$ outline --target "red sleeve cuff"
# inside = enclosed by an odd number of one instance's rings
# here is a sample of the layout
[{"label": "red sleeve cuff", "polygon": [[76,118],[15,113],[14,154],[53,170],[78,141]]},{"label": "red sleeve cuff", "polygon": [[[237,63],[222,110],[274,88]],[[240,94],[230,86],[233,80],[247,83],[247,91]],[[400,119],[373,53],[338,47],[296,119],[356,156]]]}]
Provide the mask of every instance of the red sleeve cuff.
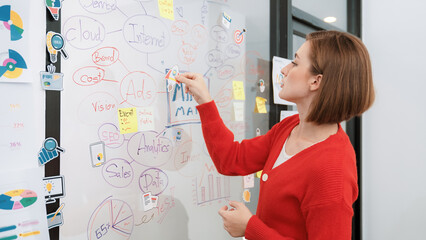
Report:
[{"label": "red sleeve cuff", "polygon": [[196,107],[199,113],[200,117],[202,123],[205,124],[221,120],[218,110],[214,101],[213,99],[212,101],[198,105]]},{"label": "red sleeve cuff", "polygon": [[295,240],[294,238],[290,237],[286,237],[279,234],[276,230],[272,229],[269,227],[261,220],[255,215],[253,215],[250,219],[247,225],[245,233],[245,238],[251,240],[262,240],[266,239],[283,240]]},{"label": "red sleeve cuff", "polygon": [[264,223],[255,215],[253,215],[250,219],[247,225],[245,233],[245,238],[248,239],[253,240],[260,239],[264,239],[265,235],[261,233],[264,233],[265,231],[263,228]]}]

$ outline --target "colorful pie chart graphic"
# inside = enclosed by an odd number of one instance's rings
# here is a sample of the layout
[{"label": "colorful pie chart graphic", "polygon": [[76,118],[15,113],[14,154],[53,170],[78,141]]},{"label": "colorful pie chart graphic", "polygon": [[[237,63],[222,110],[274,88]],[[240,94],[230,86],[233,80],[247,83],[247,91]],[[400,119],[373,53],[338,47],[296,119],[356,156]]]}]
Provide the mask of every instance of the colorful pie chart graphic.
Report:
[{"label": "colorful pie chart graphic", "polygon": [[0,21],[2,21],[5,28],[9,30],[10,31],[11,39],[12,41],[16,41],[22,38],[22,35],[24,31],[23,26],[23,22],[19,14],[12,10],[10,5],[5,5],[0,7]]},{"label": "colorful pie chart graphic", "polygon": [[20,190],[14,190],[4,193],[0,195],[0,209],[7,210],[16,210],[28,207],[35,203],[37,200],[37,195],[34,191],[30,190],[18,189]]},{"label": "colorful pie chart graphic", "polygon": [[23,70],[23,69],[27,69],[27,66],[25,61],[21,55],[17,52],[9,48],[8,52],[6,52],[0,53],[0,77],[4,76],[4,77],[12,79],[17,78],[22,74]]}]

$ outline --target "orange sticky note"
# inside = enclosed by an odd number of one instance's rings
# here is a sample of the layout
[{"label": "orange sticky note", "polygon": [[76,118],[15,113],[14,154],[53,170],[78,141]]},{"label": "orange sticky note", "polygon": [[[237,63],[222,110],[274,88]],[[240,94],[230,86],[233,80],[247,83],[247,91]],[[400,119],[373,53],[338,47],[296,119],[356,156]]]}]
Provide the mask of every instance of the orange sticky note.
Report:
[{"label": "orange sticky note", "polygon": [[135,107],[131,107],[133,108],[124,108],[118,109],[118,118],[119,122],[120,132],[122,134],[137,132],[138,130],[138,126],[137,111]]},{"label": "orange sticky note", "polygon": [[246,203],[250,202],[251,194],[249,190],[244,190],[243,194],[243,198],[244,202],[248,202]]},{"label": "orange sticky note", "polygon": [[160,16],[167,19],[174,20],[174,7],[173,0],[158,0],[158,6],[160,14]]}]

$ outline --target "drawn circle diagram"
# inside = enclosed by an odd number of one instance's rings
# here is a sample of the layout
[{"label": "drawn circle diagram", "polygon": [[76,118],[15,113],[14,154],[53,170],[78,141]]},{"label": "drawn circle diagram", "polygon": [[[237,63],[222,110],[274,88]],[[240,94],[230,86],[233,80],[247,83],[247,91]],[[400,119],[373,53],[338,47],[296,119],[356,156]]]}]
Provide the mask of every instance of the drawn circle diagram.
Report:
[{"label": "drawn circle diagram", "polygon": [[188,65],[193,63],[196,59],[197,55],[196,47],[195,49],[191,44],[186,44],[185,42],[180,48],[178,52],[178,57],[181,62]]},{"label": "drawn circle diagram", "polygon": [[134,174],[133,169],[128,161],[124,160],[126,159],[114,158],[116,159],[111,159],[106,162],[103,166],[102,170],[102,174],[104,178],[105,181],[111,185],[118,188],[122,188],[127,186],[132,182]]},{"label": "drawn circle diagram", "polygon": [[100,1],[86,0],[80,0],[80,5],[87,11],[94,14],[106,14],[111,12],[117,9],[117,1],[115,0],[105,0],[100,3]]},{"label": "drawn circle diagram", "polygon": [[138,163],[145,166],[150,167],[158,167],[168,162],[170,158],[173,151],[173,145],[170,139],[162,136],[156,132],[152,131],[147,131],[143,132],[138,132],[131,137],[128,141],[127,149],[130,157]]},{"label": "drawn circle diagram", "polygon": [[77,113],[79,118],[82,123],[90,125],[95,125],[95,124],[104,122],[108,120],[114,119],[117,115],[117,109],[118,103],[114,96],[106,92],[95,92],[84,98],[79,105]]},{"label": "drawn circle diagram", "polygon": [[81,15],[77,15],[71,17],[67,19],[63,26],[62,34],[68,44],[77,49],[84,50],[93,48],[99,45],[104,41],[105,37],[105,26],[99,21],[93,18],[86,16]]},{"label": "drawn circle diagram", "polygon": [[99,239],[106,240],[122,240],[129,239],[133,231],[134,219],[133,213],[129,205],[125,202],[120,200],[114,199],[107,199],[100,204],[98,208],[94,211],[90,219],[87,232],[89,240],[95,240]]},{"label": "drawn circle diagram", "polygon": [[226,43],[228,40],[228,36],[226,30],[222,26],[216,25],[212,27],[210,31],[210,35],[213,40],[217,42],[224,43]]},{"label": "drawn circle diagram", "polygon": [[165,172],[158,168],[150,168],[141,173],[141,174],[139,178],[139,186],[143,193],[146,193],[151,192],[152,195],[157,196],[164,192],[166,189],[168,185],[169,181],[167,174]]},{"label": "drawn circle diagram", "polygon": [[241,44],[243,40],[244,36],[240,30],[236,30],[234,33],[234,39],[237,44]]},{"label": "drawn circle diagram", "polygon": [[136,50],[143,53],[153,53],[158,52],[166,48],[170,42],[170,38],[168,29],[166,25],[159,19],[153,16],[147,15],[136,15],[129,18],[125,23],[123,27],[123,32],[124,38],[129,45]]},{"label": "drawn circle diagram", "polygon": [[146,73],[141,71],[137,71],[129,73],[125,76],[121,82],[120,86],[122,99],[126,102],[133,106],[142,107],[150,106],[154,102],[157,93],[154,79]]},{"label": "drawn circle diagram", "polygon": [[24,59],[23,58],[19,53],[9,48],[8,52],[6,52],[0,53],[0,77],[4,76],[11,79],[13,78],[17,78],[22,74],[23,70],[23,69],[27,69],[27,66]]},{"label": "drawn circle diagram", "polygon": [[179,147],[175,155],[174,160],[174,165],[176,169],[182,176],[187,177],[193,177],[197,175],[203,167],[203,163],[202,158],[204,154],[201,149],[203,148],[200,145],[190,139],[189,141],[182,143]]},{"label": "drawn circle diagram", "polygon": [[37,199],[37,195],[34,191],[30,190],[18,189],[20,190],[14,190],[4,193],[0,195],[0,209],[7,210],[15,210],[25,208],[35,203]]},{"label": "drawn circle diagram", "polygon": [[105,143],[106,147],[111,148],[117,148],[121,146],[124,142],[124,135],[120,134],[120,129],[119,131],[118,127],[111,123],[105,123],[99,127],[98,132],[99,139]]},{"label": "drawn circle diagram", "polygon": [[0,7],[0,21],[3,21],[3,26],[10,31],[11,39],[11,41],[16,41],[22,38],[22,35],[24,31],[23,28],[23,22],[19,14],[14,11],[11,10],[11,6],[9,5],[5,5]]}]

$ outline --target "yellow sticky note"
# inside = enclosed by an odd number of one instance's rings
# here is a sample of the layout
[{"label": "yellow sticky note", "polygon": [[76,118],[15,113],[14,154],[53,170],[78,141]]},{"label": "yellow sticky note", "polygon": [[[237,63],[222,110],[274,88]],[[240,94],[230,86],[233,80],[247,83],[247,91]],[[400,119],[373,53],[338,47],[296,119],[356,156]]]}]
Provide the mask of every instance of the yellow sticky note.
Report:
[{"label": "yellow sticky note", "polygon": [[261,177],[263,171],[261,170],[256,173],[256,177],[259,178]]},{"label": "yellow sticky note", "polygon": [[137,132],[138,130],[138,126],[137,111],[135,107],[131,107],[133,108],[124,108],[118,109],[118,117],[119,121],[120,133],[123,134]]},{"label": "yellow sticky note", "polygon": [[233,81],[233,91],[234,99],[237,100],[245,100],[244,86],[242,81]]},{"label": "yellow sticky note", "polygon": [[174,13],[173,0],[158,0],[158,6],[160,14],[160,16],[167,19],[174,20]]},{"label": "yellow sticky note", "polygon": [[260,97],[256,97],[256,103],[254,112],[259,113],[267,113],[266,107],[265,102],[266,104],[267,99]]}]

